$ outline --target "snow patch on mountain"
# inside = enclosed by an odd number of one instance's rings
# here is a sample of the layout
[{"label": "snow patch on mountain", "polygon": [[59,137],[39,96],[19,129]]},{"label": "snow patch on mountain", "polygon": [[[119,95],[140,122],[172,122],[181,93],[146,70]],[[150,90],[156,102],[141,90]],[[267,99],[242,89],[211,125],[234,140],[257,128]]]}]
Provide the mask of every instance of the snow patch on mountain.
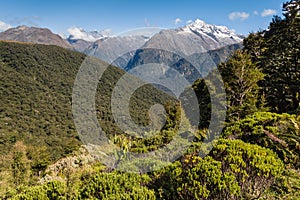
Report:
[{"label": "snow patch on mountain", "polygon": [[89,31],[89,32],[84,30],[84,29],[76,27],[72,27],[67,30],[70,35],[68,38],[68,39],[73,40],[84,40],[89,42],[93,42],[98,40],[101,39],[108,37],[111,35],[112,35],[112,31],[109,29],[108,29],[101,31]]},{"label": "snow patch on mountain", "polygon": [[221,39],[224,38],[229,38],[236,41],[237,42],[242,42],[243,39],[244,38],[234,32],[233,30],[229,30],[226,26],[220,26],[216,25],[208,24],[203,21],[199,19],[196,19],[194,22],[189,24],[184,27],[180,28],[180,30],[187,33],[191,33],[204,35],[214,36]]}]

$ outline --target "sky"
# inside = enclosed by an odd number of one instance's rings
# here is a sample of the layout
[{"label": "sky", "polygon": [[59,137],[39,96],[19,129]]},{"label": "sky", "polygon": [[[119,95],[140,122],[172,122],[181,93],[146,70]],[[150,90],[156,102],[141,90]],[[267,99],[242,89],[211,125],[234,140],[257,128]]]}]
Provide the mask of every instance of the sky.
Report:
[{"label": "sky", "polygon": [[0,0],[0,31],[4,31],[8,28],[23,25],[49,28],[52,31],[59,34],[68,34],[68,29],[78,27],[88,31],[108,29],[115,33],[125,32],[135,28],[149,27],[172,28],[181,27],[198,18],[210,24],[223,25],[233,30],[237,33],[246,35],[250,32],[255,32],[261,29],[266,29],[274,14],[281,16],[281,10],[282,4],[287,1],[279,0],[184,0],[138,0],[109,0],[105,1],[99,0],[83,0],[79,1],[57,0],[25,0],[14,0],[4,1]]}]

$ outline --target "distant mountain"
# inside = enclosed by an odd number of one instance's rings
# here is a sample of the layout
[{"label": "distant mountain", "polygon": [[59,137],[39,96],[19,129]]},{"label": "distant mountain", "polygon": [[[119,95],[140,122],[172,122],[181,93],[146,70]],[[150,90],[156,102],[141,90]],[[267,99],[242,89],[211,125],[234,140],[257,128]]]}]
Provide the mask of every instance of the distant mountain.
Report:
[{"label": "distant mountain", "polygon": [[70,34],[66,39],[69,43],[69,44],[73,46],[73,48],[80,52],[83,52],[96,41],[102,39],[108,38],[110,34],[109,32],[104,30],[102,31],[85,31],[85,30],[81,28],[73,27],[74,28],[69,28],[68,31]]},{"label": "distant mountain", "polygon": [[81,39],[73,39],[72,37],[68,37],[70,38],[67,38],[68,43],[76,50],[80,52],[84,52],[87,48],[93,44],[93,42],[91,42]]},{"label": "distant mountain", "polygon": [[[187,58],[198,64],[201,63],[198,67],[207,70],[213,64],[217,64],[223,60],[237,48],[227,48],[233,45],[242,43],[243,36],[236,34],[224,26],[220,26],[208,24],[201,20],[197,19],[192,23],[180,28],[163,30],[151,36],[146,36],[141,33],[133,35],[132,34],[119,36],[113,36],[108,30],[100,31],[87,31],[76,27],[68,29],[69,35],[65,40],[58,35],[52,33],[49,29],[32,27],[20,26],[0,33],[0,40],[9,40],[34,43],[55,45],[67,48],[72,48],[87,55],[94,56],[109,63],[112,63],[120,68],[129,70],[133,67],[132,63],[138,63],[145,58],[135,55],[141,53],[138,49],[153,49],[168,51],[179,55],[179,56]],[[225,48],[217,53],[208,66],[204,66],[202,60],[210,51]],[[132,61],[138,57],[140,61]],[[154,51],[150,51],[146,54],[149,56],[149,53]],[[176,63],[176,60],[171,61]],[[218,59],[222,57],[223,59]]]},{"label": "distant mountain", "polygon": [[[91,56],[94,56],[109,63],[115,62],[114,64],[120,68],[124,68],[127,64],[134,54],[135,50],[140,48],[149,40],[150,36],[146,36],[142,33],[136,33],[136,31],[133,31],[134,34],[115,36],[111,35],[108,31],[98,31],[100,32],[95,31],[89,32],[82,29],[73,29],[68,31],[74,34],[67,37],[67,40],[72,47],[76,50]],[[118,59],[118,61],[120,62],[114,61],[122,55],[122,60]],[[125,53],[127,56],[125,59]]]},{"label": "distant mountain", "polygon": [[167,50],[182,55],[189,56],[196,53],[203,53],[212,50],[227,46],[232,44],[241,43],[243,39],[243,36],[238,35],[224,26],[219,26],[208,24],[201,20],[197,19],[193,23],[189,24],[184,27],[176,29],[164,30],[157,34],[153,36],[150,40],[146,42],[143,48],[154,48]]},{"label": "distant mountain", "polygon": [[217,65],[223,62],[227,61],[228,58],[237,50],[242,48],[243,47],[242,43],[235,43],[237,44],[233,44],[222,47],[217,49],[211,50],[207,52],[201,53],[196,53],[189,56],[188,55],[188,60],[194,65],[198,68],[202,75],[202,76],[206,76],[211,70],[217,67]]},{"label": "distant mountain", "polygon": [[73,48],[70,44],[58,35],[51,32],[49,29],[45,28],[30,27],[24,26],[20,26],[18,27],[9,29],[3,32],[0,32],[0,40],[9,41],[13,41],[26,42],[39,44],[54,45],[69,49]]},{"label": "distant mountain", "polygon": [[84,40],[88,42],[94,42],[100,39],[109,37],[112,34],[110,30],[94,31],[85,31],[84,29],[76,27],[71,27],[73,28],[69,28],[68,31],[70,34],[67,39],[70,40]]},{"label": "distant mountain", "polygon": [[150,38],[142,35],[134,35],[132,36],[118,36],[105,38],[98,40],[92,44],[86,49],[83,52],[87,54],[87,55],[94,56],[103,60],[109,63],[113,62],[114,60],[123,55],[129,52],[133,51],[142,47],[145,43]]},{"label": "distant mountain", "polygon": [[[173,30],[163,30],[152,37],[139,49],[133,52],[130,52],[115,60],[113,64],[123,68],[128,71],[139,65],[150,63],[159,63],[174,68],[185,76],[189,76],[192,74],[193,68],[197,68],[201,73],[202,76],[204,76],[213,69],[221,62],[224,62],[235,50],[242,48],[242,44],[243,36],[238,35],[231,31],[226,27],[207,24],[198,19],[196,21],[184,27]],[[188,78],[195,81],[194,78]]]},{"label": "distant mountain", "polygon": [[[211,70],[216,68],[219,63],[226,61],[231,54],[238,49],[242,48],[242,43],[230,45],[217,49],[202,53],[196,53],[189,56],[182,56],[177,54],[173,52],[160,49],[152,48],[145,48],[137,50],[134,55],[129,61],[125,68],[124,67],[125,71],[129,71],[136,67],[140,65],[151,63],[161,64],[165,66],[176,70],[188,80],[192,83],[199,78],[208,74]],[[170,70],[164,70],[158,69],[166,74],[170,72]],[[112,64],[119,63],[119,60],[123,59],[119,59]],[[124,55],[124,57],[129,57],[128,55]],[[151,76],[151,73],[148,74]],[[194,70],[197,69],[197,71]]]},{"label": "distant mountain", "polygon": [[[167,51],[192,60],[194,62],[200,65],[198,67],[203,69],[205,73],[211,65],[215,65],[224,60],[234,51],[241,46],[242,41],[244,37],[235,33],[224,26],[220,26],[208,24],[201,20],[197,19],[192,23],[177,29],[169,29],[163,30],[151,37],[146,37],[142,35],[128,36],[118,36],[99,39],[83,50],[83,46],[77,47],[73,44],[74,48],[89,55],[94,56],[120,67],[126,70],[133,68],[136,63],[140,63],[144,60],[148,60],[148,58],[142,57],[147,55],[147,57],[156,55],[156,61],[161,60],[167,55],[163,54],[159,56],[157,54],[160,50]],[[205,67],[202,59],[213,51],[217,50],[212,59],[213,61]],[[148,50],[139,51],[139,49],[152,49]],[[169,63],[169,61],[165,60],[163,61]],[[159,50],[154,53],[155,49]],[[176,59],[171,62],[175,63]]]}]

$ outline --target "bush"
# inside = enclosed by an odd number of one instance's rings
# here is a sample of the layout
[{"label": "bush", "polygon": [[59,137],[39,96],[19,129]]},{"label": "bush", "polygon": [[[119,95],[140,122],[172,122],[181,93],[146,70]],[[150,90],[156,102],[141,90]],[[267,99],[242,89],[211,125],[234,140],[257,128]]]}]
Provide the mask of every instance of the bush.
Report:
[{"label": "bush", "polygon": [[142,200],[155,199],[154,191],[149,189],[144,186],[150,179],[146,175],[142,176],[136,174],[120,173],[113,172],[111,173],[101,173],[97,174],[90,179],[83,187],[79,192],[79,199],[109,199],[113,200],[118,199],[125,199]]},{"label": "bush", "polygon": [[158,198],[167,199],[238,199],[243,198],[248,199],[261,197],[265,195],[264,191],[274,185],[276,177],[280,175],[283,169],[283,164],[281,160],[277,158],[276,154],[270,150],[259,146],[245,143],[239,140],[220,140],[209,156],[202,158],[196,155],[188,155],[182,158],[180,163],[179,161],[161,170],[154,173],[153,180],[149,186],[155,190]]},{"label": "bush", "polygon": [[281,159],[286,163],[290,164],[297,168],[300,168],[300,118],[294,115],[286,114],[279,114],[267,112],[257,112],[252,115],[245,118],[246,119],[239,120],[230,124],[225,128],[224,133],[227,137],[232,138],[240,139],[247,142],[269,148],[276,152]]},{"label": "bush", "polygon": [[65,183],[57,181],[52,181],[40,186],[33,186],[24,188],[20,193],[12,198],[14,200],[65,200],[67,199],[66,194],[66,187]]}]

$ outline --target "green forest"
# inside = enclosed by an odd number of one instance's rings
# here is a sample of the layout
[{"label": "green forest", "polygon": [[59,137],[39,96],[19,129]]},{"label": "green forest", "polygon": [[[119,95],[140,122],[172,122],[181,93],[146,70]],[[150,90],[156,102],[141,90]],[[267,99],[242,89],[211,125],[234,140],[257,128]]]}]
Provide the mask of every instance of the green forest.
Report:
[{"label": "green forest", "polygon": [[[211,108],[210,95],[215,95],[207,90],[207,79],[199,79],[185,91],[187,96],[192,90],[197,94],[201,120],[194,132],[195,137],[191,145],[184,154],[174,162],[160,169],[145,173],[136,173],[122,172],[106,166],[90,154],[83,145],[74,125],[72,113],[72,89],[78,70],[86,55],[56,46],[25,43],[0,41],[0,199],[28,200],[99,199],[213,199],[284,199],[300,200],[300,0],[292,0],[283,4],[282,13],[284,17],[274,16],[267,30],[251,33],[244,39],[242,49],[236,51],[227,61],[219,64],[217,71],[221,74],[226,92],[226,119],[220,138],[215,142],[211,151],[204,157],[200,156],[203,140],[210,135],[208,128],[210,121]],[[116,154],[119,160],[127,160],[126,152],[149,152],[157,149],[170,142],[176,135],[184,104],[170,95],[150,85],[146,85],[138,89],[130,99],[130,111],[135,123],[147,125],[150,119],[147,112],[151,105],[158,103],[164,105],[167,113],[166,123],[161,131],[148,138],[132,138],[120,130],[113,119],[110,106],[110,96],[117,81],[125,72],[117,67],[109,66],[99,81],[96,96],[96,110],[99,121],[109,139],[122,150]],[[206,77],[214,76],[214,70]],[[108,65],[99,60],[99,65]]]}]

